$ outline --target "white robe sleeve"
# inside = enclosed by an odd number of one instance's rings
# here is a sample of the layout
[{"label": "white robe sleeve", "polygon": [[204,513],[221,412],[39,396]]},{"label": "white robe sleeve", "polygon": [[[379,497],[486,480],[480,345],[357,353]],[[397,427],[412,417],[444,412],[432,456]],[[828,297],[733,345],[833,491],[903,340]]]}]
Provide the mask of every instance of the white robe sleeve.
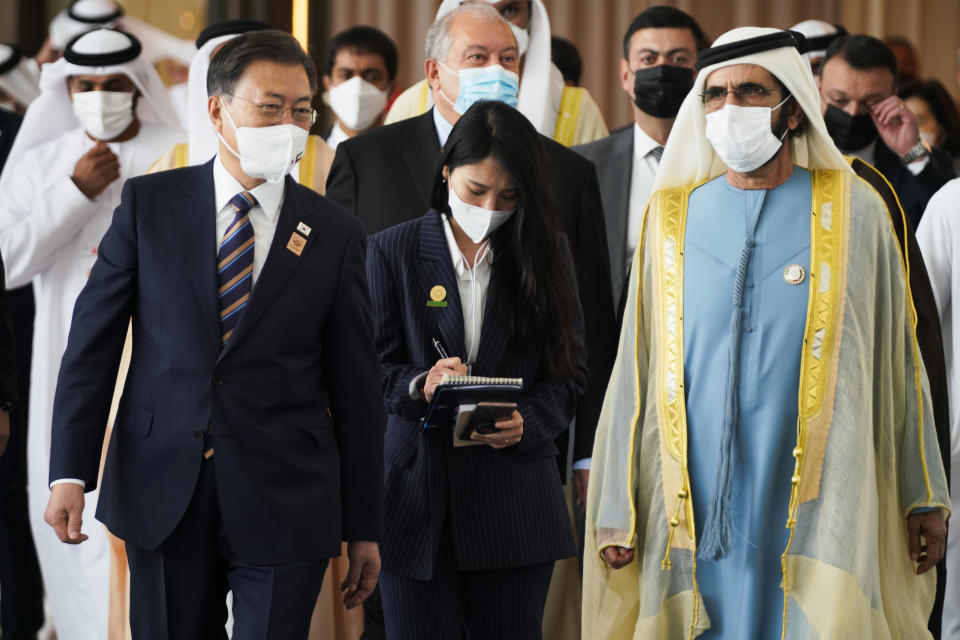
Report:
[{"label": "white robe sleeve", "polygon": [[954,250],[954,237],[955,233],[950,221],[957,213],[955,204],[960,196],[960,178],[946,184],[929,201],[916,233],[917,241],[921,251],[935,298],[941,325],[950,320],[946,317],[951,305],[951,288],[952,254]]},{"label": "white robe sleeve", "polygon": [[50,265],[64,246],[74,238],[102,207],[97,201],[88,199],[73,182],[70,175],[73,165],[66,169],[59,161],[56,167],[47,166],[48,153],[29,153],[14,170],[13,174],[0,191],[0,246],[6,271],[6,287],[13,288],[25,285]]}]

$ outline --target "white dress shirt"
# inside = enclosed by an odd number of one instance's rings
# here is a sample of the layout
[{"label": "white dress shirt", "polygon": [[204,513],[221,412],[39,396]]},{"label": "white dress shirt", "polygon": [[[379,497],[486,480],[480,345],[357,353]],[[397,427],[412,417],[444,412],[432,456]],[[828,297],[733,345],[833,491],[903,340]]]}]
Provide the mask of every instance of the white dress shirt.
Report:
[{"label": "white dress shirt", "polygon": [[624,271],[628,272],[631,266],[640,233],[640,227],[644,211],[652,192],[653,185],[659,164],[659,160],[653,152],[655,148],[663,146],[643,131],[638,124],[634,123],[634,153],[633,157],[628,212],[627,234],[625,239],[626,247]]},{"label": "white dress shirt", "polygon": [[[258,201],[250,210],[248,216],[254,231],[254,251],[253,282],[255,283],[266,260],[275,233],[278,216],[284,196],[285,188],[284,180],[274,185],[266,181],[248,192]],[[213,172],[216,212],[216,235],[215,242],[218,250],[224,234],[235,216],[235,211],[229,203],[234,196],[245,190],[241,184],[227,171],[218,155],[213,164]]]},{"label": "white dress shirt", "polygon": [[493,251],[488,240],[481,245],[474,260],[474,265],[471,269],[466,258],[459,249],[446,214],[442,215],[444,231],[456,275],[465,331],[466,364],[470,367],[475,363],[477,357],[493,258]]},{"label": "white dress shirt", "polygon": [[[285,191],[284,182],[273,184],[266,182],[249,191],[257,199],[257,204],[251,208],[248,215],[254,230],[254,262],[252,278],[255,283],[266,260],[275,232],[277,222]],[[219,250],[220,241],[235,216],[235,211],[229,203],[233,197],[245,189],[227,170],[218,154],[213,163],[213,172],[216,212],[216,246]],[[50,482],[50,487],[62,483],[69,483],[86,486],[82,479],[64,478]]]},{"label": "white dress shirt", "polygon": [[336,122],[331,130],[330,134],[326,142],[334,151],[340,143],[348,140],[350,136],[344,131],[338,122]]},{"label": "white dress shirt", "polygon": [[[466,355],[466,364],[469,372],[477,357],[493,257],[493,250],[488,241],[481,246],[471,269],[457,244],[446,214],[441,214],[444,232],[456,276],[464,326],[464,332]],[[411,399],[422,399],[424,383],[429,372],[425,371],[413,378],[409,384],[408,391]]]},{"label": "white dress shirt", "polygon": [[433,114],[434,122],[438,135],[439,143],[442,149],[452,131],[453,126],[442,116],[437,108],[434,106],[432,110]]},{"label": "white dress shirt", "polygon": [[[856,157],[869,164],[875,167],[875,157],[877,140],[875,140],[862,149],[851,152],[842,152],[846,155]],[[907,169],[915,176],[920,174],[926,167],[929,163],[931,155],[927,154],[923,158],[914,161],[906,165]],[[897,153],[890,150],[895,154]]]}]

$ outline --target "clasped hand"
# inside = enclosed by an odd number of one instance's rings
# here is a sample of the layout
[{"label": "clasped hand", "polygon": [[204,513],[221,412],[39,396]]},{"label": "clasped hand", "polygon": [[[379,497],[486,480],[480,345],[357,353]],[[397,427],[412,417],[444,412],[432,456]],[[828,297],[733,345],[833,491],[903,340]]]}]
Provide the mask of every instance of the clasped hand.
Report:
[{"label": "clasped hand", "polygon": [[114,181],[120,178],[120,161],[106,143],[99,141],[80,158],[75,166],[72,179],[76,186],[88,199],[93,200],[98,196]]}]

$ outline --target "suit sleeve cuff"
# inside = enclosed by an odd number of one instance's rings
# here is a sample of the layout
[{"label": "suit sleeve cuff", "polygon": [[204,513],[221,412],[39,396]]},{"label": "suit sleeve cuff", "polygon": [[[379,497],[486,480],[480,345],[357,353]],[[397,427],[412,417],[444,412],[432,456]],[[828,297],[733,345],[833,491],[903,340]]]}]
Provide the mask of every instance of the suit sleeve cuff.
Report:
[{"label": "suit sleeve cuff", "polygon": [[913,509],[910,513],[911,515],[916,514],[927,513],[936,511],[941,509],[939,507],[930,506],[932,507],[920,507]]},{"label": "suit sleeve cuff", "polygon": [[573,470],[590,470],[592,458],[586,458],[575,461],[573,464],[572,467]]},{"label": "suit sleeve cuff", "polygon": [[410,398],[414,400],[419,400],[424,399],[423,390],[428,372],[426,371],[411,379],[408,390]]},{"label": "suit sleeve cuff", "polygon": [[55,485],[68,483],[71,484],[76,484],[80,486],[85,488],[86,484],[83,480],[72,478],[63,478],[52,481],[49,485],[51,489]]},{"label": "suit sleeve cuff", "polygon": [[928,154],[922,158],[906,165],[906,166],[912,175],[916,176],[923,172],[930,163],[930,155]]}]

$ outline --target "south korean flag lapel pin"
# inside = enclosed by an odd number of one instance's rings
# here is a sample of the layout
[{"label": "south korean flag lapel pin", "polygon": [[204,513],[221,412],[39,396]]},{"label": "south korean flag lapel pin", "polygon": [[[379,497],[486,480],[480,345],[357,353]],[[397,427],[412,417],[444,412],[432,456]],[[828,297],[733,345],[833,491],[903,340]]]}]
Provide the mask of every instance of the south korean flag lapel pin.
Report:
[{"label": "south korean flag lapel pin", "polygon": [[291,235],[286,248],[299,257],[301,255],[307,243],[307,239],[313,229],[302,221],[297,224],[296,230]]}]

